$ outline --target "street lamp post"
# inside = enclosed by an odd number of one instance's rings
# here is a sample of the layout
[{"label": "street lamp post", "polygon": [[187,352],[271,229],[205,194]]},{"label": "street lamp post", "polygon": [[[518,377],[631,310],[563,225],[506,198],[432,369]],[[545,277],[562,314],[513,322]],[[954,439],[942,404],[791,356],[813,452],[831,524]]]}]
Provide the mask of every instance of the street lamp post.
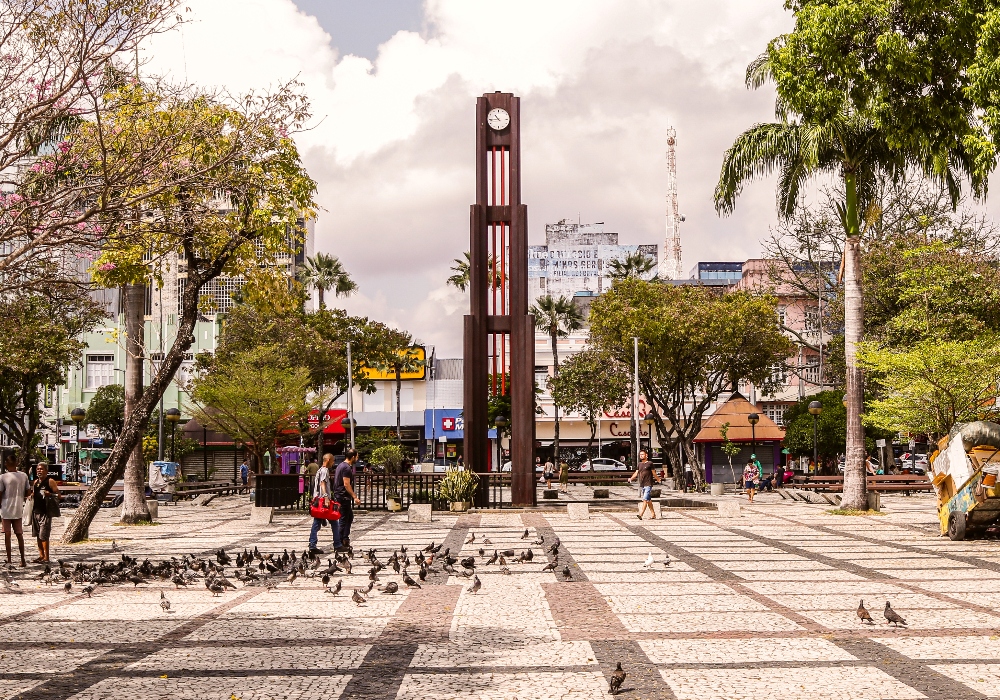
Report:
[{"label": "street lamp post", "polygon": [[80,467],[80,427],[86,416],[86,411],[82,408],[76,408],[71,411],[70,416],[72,420],[76,423],[77,437],[76,446],[76,455],[74,467],[74,472],[73,476],[76,477],[79,475]]},{"label": "street lamp post", "polygon": [[821,402],[815,400],[808,403],[808,412],[812,415],[814,428],[813,445],[813,462],[818,471],[818,437],[817,420],[822,411],[822,406]]},{"label": "street lamp post", "polygon": [[755,412],[751,412],[747,417],[752,430],[752,452],[755,456],[756,451],[755,434],[755,427],[759,420],[759,415]]},{"label": "street lamp post", "polygon": [[[502,431],[509,425],[509,421],[504,415],[499,415],[495,417],[494,422],[497,432],[497,471],[502,472]],[[511,470],[513,474],[513,464]]]},{"label": "street lamp post", "polygon": [[653,451],[652,442],[653,431],[655,423],[655,416],[653,412],[649,412],[644,416],[643,420],[646,424],[649,432],[649,452],[648,456],[651,460]]},{"label": "street lamp post", "polygon": [[356,421],[349,415],[341,419],[341,424],[345,431],[350,437],[350,447],[354,448],[354,430],[356,426]]},{"label": "street lamp post", "polygon": [[181,412],[176,408],[170,408],[164,412],[164,419],[170,423],[171,427],[171,450],[170,452],[171,462],[175,462],[175,432],[177,424],[181,418]]}]

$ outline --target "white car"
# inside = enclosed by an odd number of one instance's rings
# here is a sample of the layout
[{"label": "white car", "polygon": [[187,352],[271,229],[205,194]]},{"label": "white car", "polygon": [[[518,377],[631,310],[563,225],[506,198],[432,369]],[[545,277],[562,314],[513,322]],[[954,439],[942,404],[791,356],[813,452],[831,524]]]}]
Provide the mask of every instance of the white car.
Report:
[{"label": "white car", "polygon": [[584,472],[589,471],[628,471],[627,465],[620,461],[609,458],[595,458],[581,463],[580,471]]}]

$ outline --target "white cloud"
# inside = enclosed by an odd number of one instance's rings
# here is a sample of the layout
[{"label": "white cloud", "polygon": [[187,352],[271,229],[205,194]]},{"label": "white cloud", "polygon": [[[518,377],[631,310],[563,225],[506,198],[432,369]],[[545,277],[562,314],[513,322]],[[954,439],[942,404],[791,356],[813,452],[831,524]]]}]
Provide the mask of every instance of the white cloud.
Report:
[{"label": "white cloud", "polygon": [[697,3],[655,0],[508,0],[500,13],[490,4],[468,0],[425,0],[426,33],[399,32],[380,47],[377,61],[339,54],[315,19],[300,13],[291,0],[190,0],[190,21],[182,30],[151,44],[152,68],[205,85],[223,85],[236,92],[299,78],[312,101],[316,127],[299,138],[307,166],[319,184],[319,199],[325,210],[317,224],[317,248],[339,254],[361,285],[361,294],[344,302],[348,308],[406,328],[447,356],[460,354],[463,295],[442,286],[452,260],[468,247],[468,207],[473,197],[474,97],[499,89],[522,96],[524,183],[531,239],[541,240],[544,223],[578,215],[585,221],[603,220],[627,242],[662,242],[665,186],[664,133],[670,123],[678,129],[678,165],[686,266],[700,259],[740,259],[758,254],[759,240],[773,220],[773,186],[767,182],[749,187],[733,218],[718,219],[711,198],[723,151],[743,128],[771,117],[771,95],[747,93],[741,82],[746,65],[775,35],[790,28],[790,17],[774,0],[701,0]]}]

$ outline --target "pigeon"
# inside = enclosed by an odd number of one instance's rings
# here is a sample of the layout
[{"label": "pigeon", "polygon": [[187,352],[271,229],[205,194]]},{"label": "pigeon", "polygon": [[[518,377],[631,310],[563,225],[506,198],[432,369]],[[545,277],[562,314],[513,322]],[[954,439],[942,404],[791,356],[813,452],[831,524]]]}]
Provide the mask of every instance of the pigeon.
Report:
[{"label": "pigeon", "polygon": [[564,566],[562,572],[564,579],[568,581],[573,579],[572,578],[572,574],[568,566]]},{"label": "pigeon", "polygon": [[96,587],[92,584],[88,584],[82,589],[83,593],[87,595],[89,599]]},{"label": "pigeon", "polygon": [[138,575],[131,575],[126,579],[134,584],[134,588],[141,584],[145,584],[148,582],[144,578]]},{"label": "pigeon", "polygon": [[617,695],[626,678],[626,672],[622,669],[621,662],[618,662],[615,670],[612,674],[609,683],[609,690],[612,695]]},{"label": "pigeon", "polygon": [[520,539],[527,539],[529,536],[529,530],[526,528]]},{"label": "pigeon", "polygon": [[338,579],[335,585],[331,588],[327,586],[327,591],[334,595],[338,595],[342,587],[342,579]]},{"label": "pigeon", "polygon": [[395,581],[391,581],[386,584],[384,588],[384,592],[388,594],[395,594],[398,590],[398,585]]},{"label": "pigeon", "polygon": [[502,550],[501,554],[505,557],[509,558],[513,558],[516,554],[515,550],[513,549]]},{"label": "pigeon", "polygon": [[218,563],[224,566],[229,565],[232,561],[231,557],[228,556],[222,548],[217,553],[217,559]]},{"label": "pigeon", "polygon": [[668,554],[664,554],[664,562],[663,562],[665,567],[669,567],[671,563],[671,560]]},{"label": "pigeon", "polygon": [[470,532],[464,544],[467,544],[474,543],[476,538],[474,532]]},{"label": "pigeon", "polygon": [[178,575],[174,575],[171,579],[175,586],[175,589],[178,589],[180,587],[187,587],[187,583],[182,576]]},{"label": "pigeon", "polygon": [[476,575],[471,586],[468,590],[471,593],[475,594],[480,590],[482,585],[480,580],[477,575]]},{"label": "pigeon", "polygon": [[864,607],[863,600],[861,600],[858,607],[857,611],[857,615],[863,623],[866,622],[871,624],[875,624],[868,610]]},{"label": "pigeon", "polygon": [[478,549],[478,554],[480,557],[484,557],[485,555],[485,549],[481,547],[481,548]]},{"label": "pigeon", "polygon": [[557,560],[553,560],[553,561],[544,566],[542,570],[543,572],[548,571],[555,571],[558,564]]},{"label": "pigeon", "polygon": [[534,545],[542,545],[544,542],[544,536],[540,533],[537,538],[531,543]]},{"label": "pigeon", "polygon": [[491,558],[486,562],[486,566],[488,566],[496,563],[498,559],[498,553],[495,549],[494,552]]},{"label": "pigeon", "polygon": [[403,582],[407,587],[414,588],[421,588],[421,586],[408,575],[403,575]]},{"label": "pigeon", "polygon": [[489,546],[493,544],[491,540],[488,538],[484,538],[482,542],[485,546]]},{"label": "pigeon", "polygon": [[292,570],[292,571],[286,579],[287,584],[293,584],[298,575],[296,570]]},{"label": "pigeon", "polygon": [[466,557],[460,561],[463,568],[475,568],[475,559],[472,557]]},{"label": "pigeon", "polygon": [[435,548],[435,544],[433,541],[431,544],[423,549],[423,552],[428,553],[432,553],[436,551]]},{"label": "pigeon", "polygon": [[356,589],[352,595],[352,601],[356,603],[356,605],[360,607],[366,600],[362,594]]},{"label": "pigeon", "polygon": [[888,600],[884,610],[884,616],[887,620],[887,624],[893,624],[894,626],[898,626],[898,624],[907,625],[906,621],[891,608]]},{"label": "pigeon", "polygon": [[525,553],[525,561],[531,562],[533,560],[534,556],[533,551],[529,548]]},{"label": "pigeon", "polygon": [[117,552],[121,551],[120,546],[119,548],[115,540],[113,540],[111,547],[111,551],[113,552]]},{"label": "pigeon", "polygon": [[325,587],[329,588],[329,583],[331,579],[330,574],[324,574],[321,578],[321,582],[324,586]]},{"label": "pigeon", "polygon": [[370,593],[374,587],[374,582],[370,581],[367,586],[363,590],[361,589],[363,594],[366,595],[370,594]]},{"label": "pigeon", "polygon": [[71,593],[72,589],[72,583],[71,581],[67,581],[64,585],[64,590],[67,594]]},{"label": "pigeon", "polygon": [[558,550],[561,543],[559,538],[557,536],[552,545],[548,548],[547,552],[554,555],[558,553]]},{"label": "pigeon", "polygon": [[221,594],[225,592],[225,586],[220,583],[214,580],[209,586],[209,590],[213,593],[213,597],[216,597]]},{"label": "pigeon", "polygon": [[500,572],[501,574],[506,575],[511,575],[511,570],[507,567],[501,567]]},{"label": "pigeon", "polygon": [[426,580],[427,572],[427,568],[423,566],[422,565],[418,571],[418,577],[422,582]]},{"label": "pigeon", "polygon": [[160,602],[160,606],[164,613],[170,613],[171,604],[169,600],[165,598],[165,593],[161,590]]},{"label": "pigeon", "polygon": [[647,557],[643,564],[643,568],[649,568],[653,565],[654,561],[654,557],[652,552],[650,552]]}]

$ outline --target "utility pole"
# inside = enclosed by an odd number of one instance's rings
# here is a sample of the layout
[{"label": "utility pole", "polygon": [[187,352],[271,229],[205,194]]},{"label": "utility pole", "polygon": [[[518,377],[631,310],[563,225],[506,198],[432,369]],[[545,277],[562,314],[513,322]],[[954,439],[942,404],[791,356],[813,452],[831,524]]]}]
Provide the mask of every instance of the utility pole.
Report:
[{"label": "utility pole", "polygon": [[633,468],[638,467],[638,432],[639,428],[638,411],[639,380],[638,375],[638,338],[633,336],[634,352],[634,365],[633,390],[631,416],[631,423]]}]

